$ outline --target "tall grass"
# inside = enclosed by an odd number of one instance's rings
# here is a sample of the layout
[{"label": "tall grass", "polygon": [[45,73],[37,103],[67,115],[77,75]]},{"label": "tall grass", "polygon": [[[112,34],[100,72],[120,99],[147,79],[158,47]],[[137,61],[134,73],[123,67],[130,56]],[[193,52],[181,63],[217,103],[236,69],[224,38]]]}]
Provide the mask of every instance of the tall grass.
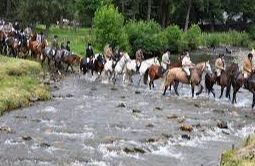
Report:
[{"label": "tall grass", "polygon": [[42,71],[40,64],[36,62],[25,60],[11,58],[5,57],[0,55],[0,83],[1,81],[0,88],[0,114],[6,111],[21,107],[28,106],[31,98],[35,98],[39,100],[45,100],[50,99],[50,94],[48,88],[44,85],[40,83],[40,75]]}]

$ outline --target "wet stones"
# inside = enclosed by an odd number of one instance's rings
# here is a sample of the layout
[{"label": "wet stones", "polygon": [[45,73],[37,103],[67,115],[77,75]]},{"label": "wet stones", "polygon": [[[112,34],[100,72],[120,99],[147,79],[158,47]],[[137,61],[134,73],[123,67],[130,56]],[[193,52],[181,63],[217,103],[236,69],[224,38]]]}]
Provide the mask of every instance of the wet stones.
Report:
[{"label": "wet stones", "polygon": [[122,150],[126,153],[138,153],[143,154],[147,152],[141,148],[133,147],[126,147]]},{"label": "wet stones", "polygon": [[184,134],[180,136],[182,137],[181,138],[186,140],[190,140],[191,138],[188,134]]},{"label": "wet stones", "polygon": [[121,103],[117,105],[117,108],[125,108],[127,106],[123,103]]},{"label": "wet stones", "polygon": [[178,117],[178,116],[174,114],[172,115],[167,116],[167,119],[177,119]]},{"label": "wet stones", "polygon": [[149,128],[153,128],[154,126],[154,125],[150,123],[151,124],[147,124],[146,127]]},{"label": "wet stones", "polygon": [[27,116],[18,115],[14,117],[17,119],[27,119]]},{"label": "wet stones", "polygon": [[66,97],[69,98],[73,97],[75,95],[71,94],[67,94]]},{"label": "wet stones", "polygon": [[135,109],[133,109],[132,112],[135,113],[141,113],[141,110]]},{"label": "wet stones", "polygon": [[139,91],[135,91],[135,94],[141,94],[141,92]]},{"label": "wet stones", "polygon": [[228,127],[227,122],[223,121],[218,121],[217,123],[217,127],[221,129],[228,129]]},{"label": "wet stones", "polygon": [[187,124],[182,124],[180,127],[180,129],[181,131],[190,132],[194,129],[193,128],[191,125]]},{"label": "wet stones", "polygon": [[4,126],[0,126],[0,133],[3,132],[10,134],[8,133],[14,133],[14,132],[10,127]]},{"label": "wet stones", "polygon": [[112,87],[111,89],[112,91],[116,91],[119,90],[115,87]]},{"label": "wet stones", "polygon": [[28,141],[32,140],[32,137],[28,136],[22,136],[22,138],[24,141]]},{"label": "wet stones", "polygon": [[164,110],[160,107],[156,107],[155,106],[154,111],[161,111]]},{"label": "wet stones", "polygon": [[40,146],[42,148],[49,148],[51,145],[47,143],[40,143],[39,147]]}]

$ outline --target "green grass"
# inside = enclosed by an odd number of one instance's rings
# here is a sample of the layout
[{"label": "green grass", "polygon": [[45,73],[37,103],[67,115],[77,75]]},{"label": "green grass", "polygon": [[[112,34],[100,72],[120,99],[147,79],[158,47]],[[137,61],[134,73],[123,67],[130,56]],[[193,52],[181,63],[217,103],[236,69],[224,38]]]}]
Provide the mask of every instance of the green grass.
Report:
[{"label": "green grass", "polygon": [[[51,26],[51,27],[48,34],[48,42],[50,43],[53,38],[54,34],[58,36],[59,46],[63,41],[65,45],[66,43],[66,41],[70,41],[71,51],[76,53],[79,55],[84,56],[85,52],[85,47],[87,47],[87,43],[92,43],[93,47],[95,42],[95,40],[93,37],[91,29],[87,28],[78,28],[75,30],[72,28],[65,28],[61,29],[57,27],[53,26]],[[40,25],[36,27],[36,32],[44,31],[45,30],[45,26]]]},{"label": "green grass", "polygon": [[252,136],[248,136],[250,137],[246,138],[241,147],[237,149],[231,150],[223,154],[221,166],[255,166],[255,137],[254,135]]},{"label": "green grass", "polygon": [[0,55],[0,114],[2,114],[6,111],[22,107],[28,106],[30,103],[30,98],[38,98],[38,100],[46,100],[51,98],[50,93],[48,88],[44,85],[40,83],[40,75],[42,74],[42,70],[40,64],[36,62],[32,61],[12,58],[6,57]]}]

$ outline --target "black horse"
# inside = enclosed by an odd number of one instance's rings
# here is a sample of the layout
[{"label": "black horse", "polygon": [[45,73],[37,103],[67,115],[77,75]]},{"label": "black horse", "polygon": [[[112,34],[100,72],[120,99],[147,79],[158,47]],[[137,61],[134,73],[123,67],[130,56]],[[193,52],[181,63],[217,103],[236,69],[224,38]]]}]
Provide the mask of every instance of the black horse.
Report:
[{"label": "black horse", "polygon": [[102,55],[101,54],[97,54],[99,55],[96,55],[96,58],[89,60],[91,59],[86,58],[86,57],[81,60],[80,65],[80,70],[84,73],[82,74],[86,74],[90,69],[91,71],[92,77],[94,72],[94,71],[98,73],[99,73],[100,76],[104,68],[104,60]]}]

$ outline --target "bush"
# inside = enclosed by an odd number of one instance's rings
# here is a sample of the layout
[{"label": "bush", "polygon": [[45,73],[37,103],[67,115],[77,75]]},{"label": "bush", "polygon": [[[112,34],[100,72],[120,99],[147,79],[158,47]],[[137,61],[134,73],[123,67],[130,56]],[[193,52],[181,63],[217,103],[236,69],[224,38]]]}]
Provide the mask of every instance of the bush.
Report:
[{"label": "bush", "polygon": [[160,25],[153,21],[147,21],[149,22],[143,21],[136,22],[134,21],[130,21],[132,22],[128,22],[125,26],[125,32],[127,33],[128,39],[129,42],[132,47],[132,53],[134,54],[137,49],[142,48],[148,53],[152,53],[160,50],[161,48],[162,50],[162,43],[160,39],[160,33],[161,29]]},{"label": "bush", "polygon": [[180,26],[174,25],[172,26],[170,26],[165,29],[164,30],[161,35],[162,43],[165,48],[170,48],[171,50],[172,51],[176,53],[176,52],[180,52],[182,49],[182,30],[178,27]]},{"label": "bush", "polygon": [[185,40],[186,40],[188,44],[188,47],[191,49],[195,49],[200,45],[201,41],[201,30],[199,26],[194,24],[194,26],[193,24],[185,34],[184,39]]},{"label": "bush", "polygon": [[122,14],[118,12],[118,10],[112,5],[107,5],[100,7],[95,13],[95,17],[93,18],[93,22],[94,34],[96,38],[96,43],[98,48],[102,50],[106,43],[110,44],[117,45],[124,49],[128,51],[129,49],[128,39],[123,28],[124,22],[124,18]]},{"label": "bush", "polygon": [[250,27],[248,32],[250,39],[255,40],[255,25],[254,25]]}]

